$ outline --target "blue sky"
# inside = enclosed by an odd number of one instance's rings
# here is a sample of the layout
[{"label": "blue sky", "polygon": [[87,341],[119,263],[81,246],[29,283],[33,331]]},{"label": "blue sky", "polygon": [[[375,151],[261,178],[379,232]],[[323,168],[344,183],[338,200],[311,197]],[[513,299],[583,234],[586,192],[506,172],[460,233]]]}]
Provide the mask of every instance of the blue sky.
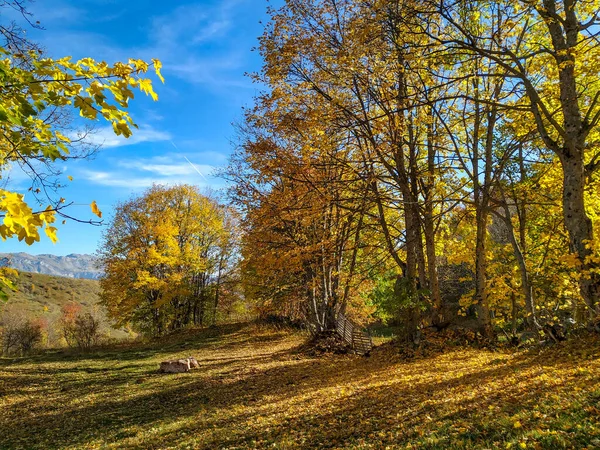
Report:
[{"label": "blue sky", "polygon": [[[44,30],[28,30],[29,38],[44,46],[50,56],[90,57],[111,62],[133,58],[145,59],[158,58],[163,62],[164,86],[155,80],[159,101],[155,103],[139,92],[131,103],[130,113],[140,127],[129,140],[114,136],[111,127],[100,121],[94,123],[95,133],[91,138],[94,142],[103,144],[99,153],[92,159],[60,163],[66,186],[57,194],[75,203],[67,213],[81,219],[92,219],[89,204],[95,199],[108,220],[115,204],[128,199],[155,183],[167,184],[188,183],[211,189],[221,189],[225,182],[211,175],[214,169],[226,165],[236,135],[231,123],[241,120],[241,107],[250,105],[260,88],[243,75],[261,68],[260,56],[251,50],[256,44],[267,20],[267,0],[206,0],[193,2],[138,0],[38,0],[27,7],[41,23]],[[30,247],[14,239],[1,243],[2,252],[48,253],[62,255],[73,253],[94,253],[104,228],[69,222],[59,227],[59,242],[54,245],[46,238]],[[22,175],[13,172],[8,188],[25,192],[28,184]],[[282,0],[269,2],[270,6],[278,6]],[[6,20],[7,11],[0,11],[2,20]],[[66,175],[71,175],[75,180],[68,183]],[[186,158],[194,164],[202,176],[188,162]]]}]

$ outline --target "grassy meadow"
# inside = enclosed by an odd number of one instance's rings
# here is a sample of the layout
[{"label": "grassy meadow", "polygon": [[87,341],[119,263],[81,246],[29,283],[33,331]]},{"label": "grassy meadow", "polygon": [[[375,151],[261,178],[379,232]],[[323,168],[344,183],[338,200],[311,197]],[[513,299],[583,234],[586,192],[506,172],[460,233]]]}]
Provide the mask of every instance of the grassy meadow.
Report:
[{"label": "grassy meadow", "polygon": [[[541,349],[514,352],[455,347],[443,353],[406,360],[388,343],[375,348],[370,357],[343,355],[311,357],[299,351],[308,336],[251,324],[235,324],[199,331],[191,331],[147,343],[125,344],[85,354],[52,350],[38,356],[0,359],[0,449],[142,449],[349,448],[358,449],[413,448],[436,449],[488,448],[575,449],[600,448],[600,339],[596,336]],[[159,361],[192,355],[198,359],[200,368],[184,374],[159,374]]]}]

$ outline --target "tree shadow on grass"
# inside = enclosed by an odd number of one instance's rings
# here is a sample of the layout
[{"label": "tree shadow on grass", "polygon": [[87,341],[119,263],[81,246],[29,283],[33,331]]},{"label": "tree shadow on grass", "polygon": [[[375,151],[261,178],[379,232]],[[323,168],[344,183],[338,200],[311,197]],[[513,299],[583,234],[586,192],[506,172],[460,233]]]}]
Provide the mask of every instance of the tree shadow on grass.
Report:
[{"label": "tree shadow on grass", "polygon": [[[224,340],[211,347],[199,370],[179,375],[162,375],[149,371],[151,361],[117,366],[128,359],[120,358],[108,373],[101,367],[86,373],[84,369],[19,365],[0,380],[9,382],[7,393],[14,388],[21,397],[7,406],[8,413],[0,417],[0,428],[12,431],[0,438],[0,448],[58,448],[105,444],[120,448],[157,448],[187,446],[194,448],[263,447],[273,444],[279,448],[358,447],[375,439],[381,447],[406,445],[432,433],[437,441],[423,442],[423,448],[452,448],[453,442],[485,442],[512,436],[504,419],[547,399],[551,393],[538,388],[526,392],[514,382],[516,374],[534,372],[545,359],[533,351],[508,358],[481,351],[486,363],[471,367],[478,353],[456,349],[448,353],[407,362],[375,352],[372,358],[350,357],[302,358],[290,347],[272,351],[268,345],[278,341],[278,336],[265,340],[238,336],[239,329],[226,334]],[[575,361],[549,360],[555,366],[563,369],[577,365]],[[463,430],[452,426],[467,420],[473,425]],[[498,418],[483,416],[486,411],[498,411]],[[484,388],[493,383],[495,387],[490,393]],[[569,389],[569,383],[555,388]]]},{"label": "tree shadow on grass", "polygon": [[[356,394],[329,402],[323,399],[318,409],[298,408],[299,414],[285,415],[263,427],[247,427],[239,434],[219,435],[204,444],[204,448],[233,447],[314,448],[318,447],[363,448],[370,442],[376,448],[402,448],[407,445],[413,445],[417,448],[495,448],[505,442],[517,443],[519,438],[548,427],[548,418],[543,415],[536,416],[528,423],[515,425],[521,413],[527,416],[539,406],[550,408],[554,414],[575,414],[591,423],[598,420],[595,410],[568,401],[561,403],[554,401],[557,393],[568,399],[576,385],[573,381],[558,382],[547,388],[541,384],[529,384],[527,389],[515,382],[515,371],[536,371],[541,361],[536,355],[530,353],[519,356],[508,364],[483,367],[470,373],[459,374],[466,367],[456,366],[457,376],[438,382],[415,382],[396,381],[391,377],[387,383],[359,390]],[[582,448],[593,440],[594,434],[573,429],[566,441],[574,448]],[[545,448],[562,448],[561,439],[547,436]],[[576,361],[558,363],[562,370],[578,366]],[[591,386],[600,386],[600,374],[586,383]],[[422,368],[419,364],[405,364],[406,370]],[[177,431],[164,437],[165,442],[175,438]],[[484,387],[494,385],[495,392],[487,392]],[[337,373],[331,377],[348,382]],[[227,422],[216,425],[227,427]]]}]

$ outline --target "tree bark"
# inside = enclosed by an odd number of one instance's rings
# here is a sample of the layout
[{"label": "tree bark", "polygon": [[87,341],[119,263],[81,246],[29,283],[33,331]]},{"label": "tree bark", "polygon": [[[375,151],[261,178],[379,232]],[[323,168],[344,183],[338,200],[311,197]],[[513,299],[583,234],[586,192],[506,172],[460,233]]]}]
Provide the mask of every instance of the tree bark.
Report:
[{"label": "tree bark", "polygon": [[585,170],[582,157],[567,158],[566,154],[561,160],[564,177],[563,200],[564,222],[569,234],[571,251],[578,255],[581,265],[581,269],[584,273],[579,282],[581,294],[588,307],[589,317],[593,318],[600,313],[600,285],[598,275],[594,273],[589,274],[590,270],[594,269],[594,265],[585,259],[592,255],[592,250],[585,244],[593,242],[593,233],[592,222],[585,210]]},{"label": "tree bark", "polygon": [[426,186],[424,190],[425,200],[425,204],[423,218],[423,227],[427,258],[427,266],[431,299],[433,304],[432,321],[433,325],[440,325],[443,321],[442,300],[439,285],[439,279],[437,269],[437,259],[435,247],[435,228],[434,221],[433,190],[435,181],[436,151],[434,145],[434,134],[432,125],[428,122],[427,131],[428,170],[427,177]]}]

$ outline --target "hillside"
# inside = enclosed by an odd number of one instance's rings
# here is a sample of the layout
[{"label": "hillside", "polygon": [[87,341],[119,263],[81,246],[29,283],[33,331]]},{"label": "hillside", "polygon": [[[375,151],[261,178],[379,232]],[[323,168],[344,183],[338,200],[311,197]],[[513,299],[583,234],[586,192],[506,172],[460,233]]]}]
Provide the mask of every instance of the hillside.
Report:
[{"label": "hillside", "polygon": [[102,275],[102,271],[97,267],[97,260],[93,255],[81,254],[72,254],[65,256],[60,256],[47,254],[37,255],[32,255],[25,253],[0,253],[0,259],[6,260],[8,265],[20,271],[45,274],[64,277],[74,278],[97,279]]},{"label": "hillside", "polygon": [[[0,310],[7,309],[24,313],[27,317],[44,318],[51,324],[59,318],[63,305],[73,302],[81,305],[84,312],[94,312],[104,318],[105,314],[99,303],[100,286],[98,280],[68,278],[34,273],[20,272],[17,284],[18,292],[9,292],[9,299],[6,305],[0,305]],[[126,333],[115,330],[110,330],[113,337],[124,337]]]},{"label": "hillside", "polygon": [[[370,358],[348,355],[310,357],[297,351],[307,336],[251,325],[237,324],[171,336],[145,344],[128,344],[90,354],[54,353],[19,359],[0,359],[0,429],[11,431],[0,435],[1,449],[110,449],[183,449],[252,448],[304,449],[323,448],[374,449],[505,449],[576,449],[600,447],[600,342],[597,335],[530,351],[492,351],[458,347],[447,348],[445,353],[405,360],[389,344],[375,349]],[[157,373],[160,361],[190,356],[196,356],[201,368],[180,375]]]}]

